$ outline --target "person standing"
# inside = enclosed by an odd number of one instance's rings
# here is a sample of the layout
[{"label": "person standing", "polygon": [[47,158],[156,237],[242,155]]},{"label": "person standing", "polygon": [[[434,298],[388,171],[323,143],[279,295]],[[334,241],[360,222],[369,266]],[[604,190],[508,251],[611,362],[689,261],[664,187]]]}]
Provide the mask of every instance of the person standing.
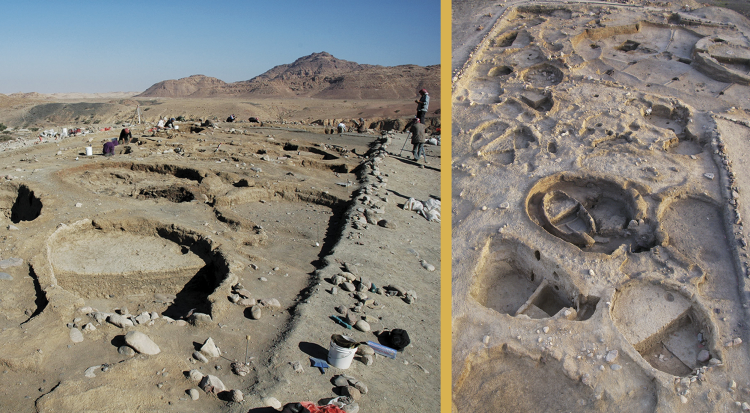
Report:
[{"label": "person standing", "polygon": [[424,126],[425,121],[425,117],[427,113],[429,104],[429,95],[426,89],[422,89],[419,91],[420,95],[420,99],[414,101],[418,104],[417,111],[417,117],[420,121]]},{"label": "person standing", "polygon": [[427,163],[424,145],[426,141],[425,132],[425,125],[418,119],[411,125],[410,131],[412,135],[411,142],[413,145],[413,152],[414,160],[418,162],[420,155],[424,158],[425,165]]}]

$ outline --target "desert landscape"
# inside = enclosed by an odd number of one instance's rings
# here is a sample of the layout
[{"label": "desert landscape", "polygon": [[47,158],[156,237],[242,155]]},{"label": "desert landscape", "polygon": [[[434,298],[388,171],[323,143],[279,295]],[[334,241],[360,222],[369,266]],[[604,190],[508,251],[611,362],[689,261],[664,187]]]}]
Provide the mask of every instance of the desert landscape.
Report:
[{"label": "desert landscape", "polygon": [[743,2],[712,2],[738,11],[694,1],[620,1],[453,1],[452,180],[453,270],[453,412],[496,412],[697,412],[750,411],[750,356],[748,350],[750,274],[744,218],[748,216],[750,182],[743,168],[748,158],[750,61],[750,25]]},{"label": "desert landscape", "polygon": [[[0,256],[0,378],[0,403],[5,411],[24,412],[117,411],[140,412],[274,412],[289,402],[335,403],[344,412],[439,410],[440,145],[427,144],[427,165],[413,161],[403,128],[415,114],[417,91],[426,87],[433,96],[426,122],[434,144],[439,142],[440,111],[439,66],[373,66],[344,61],[322,51],[275,68],[249,81],[229,83],[202,75],[160,82],[140,93],[56,94],[21,93],[0,96],[0,181],[2,252]],[[357,354],[348,370],[325,365],[333,335],[347,335],[355,341]],[[377,344],[393,347],[390,330],[405,329],[411,342],[392,359]],[[124,127],[133,134],[109,156],[102,156],[103,143],[116,139]],[[155,130],[158,119],[175,117],[177,129]],[[339,122],[346,124],[348,132],[334,133]],[[238,116],[236,122],[225,122],[230,113]]]}]

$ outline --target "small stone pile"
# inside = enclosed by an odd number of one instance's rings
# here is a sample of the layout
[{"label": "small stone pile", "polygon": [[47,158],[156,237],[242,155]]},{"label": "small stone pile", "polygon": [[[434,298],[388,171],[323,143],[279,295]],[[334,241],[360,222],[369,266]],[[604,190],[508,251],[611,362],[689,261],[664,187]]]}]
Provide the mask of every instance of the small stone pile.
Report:
[{"label": "small stone pile", "polygon": [[250,308],[250,318],[257,320],[261,318],[262,314],[262,309],[267,309],[270,311],[277,311],[281,309],[281,305],[277,298],[262,299],[257,300],[250,295],[252,295],[240,282],[231,287],[231,293],[228,297],[229,301],[237,305]]}]

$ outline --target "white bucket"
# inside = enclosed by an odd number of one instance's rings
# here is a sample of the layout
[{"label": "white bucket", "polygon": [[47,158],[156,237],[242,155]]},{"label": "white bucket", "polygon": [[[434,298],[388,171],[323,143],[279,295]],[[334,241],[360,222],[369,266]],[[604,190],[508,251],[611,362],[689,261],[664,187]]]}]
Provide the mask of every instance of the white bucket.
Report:
[{"label": "white bucket", "polygon": [[347,348],[341,347],[332,341],[330,343],[329,351],[327,359],[329,364],[334,367],[341,369],[348,369],[352,362],[356,352],[357,348]]},{"label": "white bucket", "polygon": [[87,156],[92,156],[93,154],[93,148],[90,146],[89,146],[85,148],[86,157]]}]

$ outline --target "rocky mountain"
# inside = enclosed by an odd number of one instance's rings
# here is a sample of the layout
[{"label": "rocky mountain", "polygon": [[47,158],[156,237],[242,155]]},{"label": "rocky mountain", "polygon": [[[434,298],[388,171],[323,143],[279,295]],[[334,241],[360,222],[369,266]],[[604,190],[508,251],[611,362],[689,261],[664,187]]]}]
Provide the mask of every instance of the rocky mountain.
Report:
[{"label": "rocky mountain", "polygon": [[227,86],[227,83],[219,79],[202,75],[194,75],[192,76],[176,80],[168,80],[157,83],[153,85],[144,92],[136,96],[147,97],[199,97],[206,96],[206,92],[212,90],[221,89]]},{"label": "rocky mountain", "polygon": [[326,52],[321,52],[300,58],[290,64],[279,65],[260,75],[249,80],[230,83],[211,77],[196,75],[176,80],[168,80],[156,83],[137,97],[217,97],[228,96],[255,97],[307,97],[333,99],[412,99],[420,88],[426,88],[433,98],[440,98],[440,65],[427,66],[407,65],[388,67],[376,65],[369,65],[338,59]]}]

